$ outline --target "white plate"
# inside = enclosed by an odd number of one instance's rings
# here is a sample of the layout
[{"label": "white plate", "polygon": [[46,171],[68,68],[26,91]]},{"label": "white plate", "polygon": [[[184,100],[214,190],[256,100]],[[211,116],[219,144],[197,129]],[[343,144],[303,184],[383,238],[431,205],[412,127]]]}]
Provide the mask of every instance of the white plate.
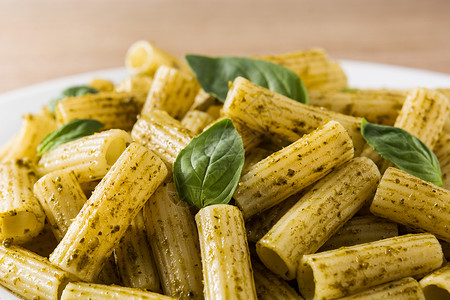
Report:
[{"label": "white plate", "polygon": [[[0,95],[0,119],[3,126],[0,126],[0,145],[4,144],[20,128],[21,122],[21,116],[26,113],[35,112],[50,100],[58,96],[61,91],[70,86],[75,85],[86,84],[94,78],[104,78],[117,82],[126,77],[128,72],[123,68],[111,69],[71,76],[49,81],[24,88],[19,89]],[[450,75],[446,74],[390,65],[362,62],[344,60],[340,62],[348,78],[350,87],[361,88],[381,88],[404,89],[416,87],[439,88],[450,88]],[[0,287],[0,299],[19,299],[4,289]]]}]

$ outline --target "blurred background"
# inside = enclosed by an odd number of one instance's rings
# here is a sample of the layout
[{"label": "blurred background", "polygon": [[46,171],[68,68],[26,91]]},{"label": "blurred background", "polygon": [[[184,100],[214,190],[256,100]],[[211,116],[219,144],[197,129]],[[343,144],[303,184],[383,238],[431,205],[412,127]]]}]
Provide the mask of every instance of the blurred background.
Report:
[{"label": "blurred background", "polygon": [[126,50],[135,40],[144,39],[152,41],[158,46],[180,57],[186,53],[214,55],[252,55],[277,54],[319,46],[324,48],[332,58],[377,62],[431,70],[450,74],[450,0],[321,0],[239,1],[125,0],[0,0],[0,93],[20,87],[68,75],[107,68],[123,66]]}]

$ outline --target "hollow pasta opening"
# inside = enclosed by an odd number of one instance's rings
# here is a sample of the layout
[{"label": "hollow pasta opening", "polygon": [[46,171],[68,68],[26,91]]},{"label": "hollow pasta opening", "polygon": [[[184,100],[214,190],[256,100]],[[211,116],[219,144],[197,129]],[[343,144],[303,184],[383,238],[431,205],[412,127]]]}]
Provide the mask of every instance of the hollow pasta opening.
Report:
[{"label": "hollow pasta opening", "polygon": [[111,166],[115,163],[122,153],[126,148],[126,141],[122,138],[117,138],[112,140],[108,146],[107,150],[105,155],[107,164]]},{"label": "hollow pasta opening", "polygon": [[309,264],[305,263],[304,264],[300,264],[300,266],[297,273],[297,280],[300,292],[305,298],[306,299],[313,299],[315,294],[315,284],[313,271]]},{"label": "hollow pasta opening", "polygon": [[36,216],[30,212],[23,211],[17,213],[13,215],[5,215],[1,216],[0,221],[1,235],[3,239],[10,238],[22,237],[25,235],[32,234],[36,230],[36,226],[38,222]]},{"label": "hollow pasta opening", "polygon": [[257,244],[257,252],[259,257],[266,267],[273,271],[274,273],[278,274],[285,279],[289,280],[294,278],[295,274],[289,269],[289,267],[278,253],[272,249],[260,244]]},{"label": "hollow pasta opening", "polygon": [[444,288],[442,288],[436,285],[427,285],[423,290],[426,299],[450,299],[450,292]]}]

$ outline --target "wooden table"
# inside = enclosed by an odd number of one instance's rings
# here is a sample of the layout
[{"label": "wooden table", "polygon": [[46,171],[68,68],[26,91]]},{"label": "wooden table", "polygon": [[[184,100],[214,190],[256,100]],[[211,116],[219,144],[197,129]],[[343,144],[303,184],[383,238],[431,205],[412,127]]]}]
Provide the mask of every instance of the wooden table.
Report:
[{"label": "wooden table", "polygon": [[450,0],[370,0],[260,1],[215,1],[111,0],[38,0],[0,0],[0,92],[67,75],[106,68],[122,66],[125,53],[130,44],[139,39],[150,39],[160,47],[180,56],[186,53],[197,53],[213,55],[243,55],[280,53],[320,46],[326,49],[333,58],[361,60],[394,64],[450,73]]}]

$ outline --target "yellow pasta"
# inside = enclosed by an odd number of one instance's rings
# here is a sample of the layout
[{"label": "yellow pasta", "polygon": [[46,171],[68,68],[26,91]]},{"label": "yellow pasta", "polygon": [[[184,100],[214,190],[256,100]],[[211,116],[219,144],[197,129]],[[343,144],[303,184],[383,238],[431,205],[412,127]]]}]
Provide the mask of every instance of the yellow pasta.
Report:
[{"label": "yellow pasta", "polygon": [[33,186],[37,179],[34,165],[30,160],[24,159],[16,159],[0,164],[0,239],[6,244],[19,244],[28,241],[39,234],[39,232],[43,229],[45,220],[45,215],[38,201],[32,192]]},{"label": "yellow pasta", "polygon": [[132,143],[124,152],[102,180],[73,222],[63,239],[49,258],[52,263],[86,281],[93,281],[100,271],[104,262],[112,252],[113,248],[127,230],[128,226],[147,200],[167,175],[167,169],[161,160],[154,154],[142,146]]}]

